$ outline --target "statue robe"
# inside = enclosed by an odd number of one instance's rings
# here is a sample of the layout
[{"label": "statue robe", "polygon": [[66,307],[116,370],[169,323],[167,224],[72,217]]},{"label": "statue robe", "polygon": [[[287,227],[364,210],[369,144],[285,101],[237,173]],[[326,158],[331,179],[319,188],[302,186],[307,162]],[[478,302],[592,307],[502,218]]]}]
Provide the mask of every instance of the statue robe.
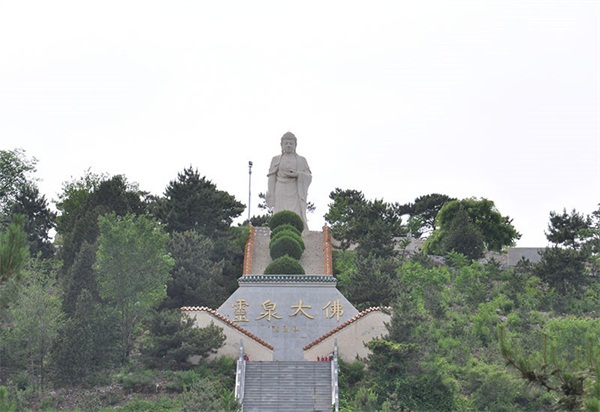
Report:
[{"label": "statue robe", "polygon": [[303,220],[305,227],[305,231],[308,231],[307,219],[306,217],[308,188],[312,180],[312,175],[307,162],[305,158],[296,154],[291,154],[295,159],[295,168],[292,167],[298,174],[297,178],[293,178],[285,177],[279,169],[284,155],[277,155],[272,159],[268,175],[268,188],[266,196],[266,204],[276,213],[283,210],[289,210],[298,214]]}]

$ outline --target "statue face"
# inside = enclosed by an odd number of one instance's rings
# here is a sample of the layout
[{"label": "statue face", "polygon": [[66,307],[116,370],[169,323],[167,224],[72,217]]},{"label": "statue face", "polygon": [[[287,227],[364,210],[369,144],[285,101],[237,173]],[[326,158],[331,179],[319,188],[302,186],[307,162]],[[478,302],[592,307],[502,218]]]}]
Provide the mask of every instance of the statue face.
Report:
[{"label": "statue face", "polygon": [[286,139],[281,142],[282,149],[284,153],[295,153],[296,146],[296,142],[294,140],[290,139]]}]

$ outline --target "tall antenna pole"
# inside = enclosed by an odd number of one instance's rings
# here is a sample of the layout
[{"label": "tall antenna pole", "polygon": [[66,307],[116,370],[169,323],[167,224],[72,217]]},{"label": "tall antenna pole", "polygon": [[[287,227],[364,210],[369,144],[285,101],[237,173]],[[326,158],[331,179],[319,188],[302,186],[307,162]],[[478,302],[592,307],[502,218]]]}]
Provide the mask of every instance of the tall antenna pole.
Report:
[{"label": "tall antenna pole", "polygon": [[251,217],[251,180],[252,168],[253,164],[252,161],[250,161],[248,162],[249,172],[249,191],[248,198],[248,221],[250,221]]}]

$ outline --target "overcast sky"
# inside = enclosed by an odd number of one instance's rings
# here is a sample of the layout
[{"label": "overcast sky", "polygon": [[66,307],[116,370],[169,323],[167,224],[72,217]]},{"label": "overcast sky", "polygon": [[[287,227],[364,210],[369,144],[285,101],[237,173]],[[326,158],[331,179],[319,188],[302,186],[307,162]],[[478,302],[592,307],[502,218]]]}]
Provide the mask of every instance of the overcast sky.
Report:
[{"label": "overcast sky", "polygon": [[289,130],[298,137],[298,153],[307,158],[314,177],[308,197],[318,208],[308,219],[312,231],[322,227],[331,191],[336,188],[361,190],[367,198],[405,203],[425,194],[440,193],[459,198],[484,197],[493,200],[500,212],[513,218],[515,227],[523,234],[517,246],[544,246],[549,212],[575,209],[588,214],[600,203],[600,137],[599,1],[226,1],[0,0],[0,150],[23,148],[28,156],[38,158],[39,189],[50,199],[56,199],[63,182],[82,176],[88,168],[97,173],[122,174],[145,190],[159,195],[184,167],[191,166],[244,204],[248,204],[248,161],[253,161],[251,213],[257,212],[258,193],[266,191],[266,175],[272,155],[280,153],[279,138]]}]

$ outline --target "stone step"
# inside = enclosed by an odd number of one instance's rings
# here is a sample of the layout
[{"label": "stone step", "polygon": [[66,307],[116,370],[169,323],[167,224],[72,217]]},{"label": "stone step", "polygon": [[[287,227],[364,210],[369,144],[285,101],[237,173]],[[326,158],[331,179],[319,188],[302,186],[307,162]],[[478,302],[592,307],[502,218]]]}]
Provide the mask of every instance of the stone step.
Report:
[{"label": "stone step", "polygon": [[243,408],[243,412],[295,411],[331,411],[331,380],[330,363],[324,362],[290,361],[291,362],[276,361],[274,362],[248,362],[246,366],[246,375]]},{"label": "stone step", "polygon": [[[301,257],[300,262],[304,269],[306,274],[321,274],[325,273],[323,246],[323,231],[310,231],[302,235],[305,246],[305,250]],[[266,267],[271,261],[269,249],[270,235],[270,228],[258,227],[255,230],[255,237],[252,270],[252,274],[263,274]]]}]

